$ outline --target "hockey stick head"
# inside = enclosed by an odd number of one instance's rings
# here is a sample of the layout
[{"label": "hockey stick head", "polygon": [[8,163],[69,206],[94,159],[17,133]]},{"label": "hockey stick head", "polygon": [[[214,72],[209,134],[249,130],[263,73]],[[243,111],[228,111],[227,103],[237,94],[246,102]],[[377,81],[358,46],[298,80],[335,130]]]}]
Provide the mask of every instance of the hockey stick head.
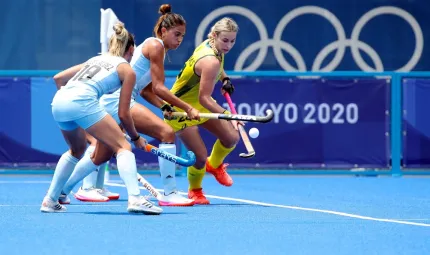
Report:
[{"label": "hockey stick head", "polygon": [[218,114],[218,119],[235,120],[251,122],[265,123],[269,122],[273,119],[274,115],[273,111],[271,109],[267,109],[269,110],[266,110],[266,116],[247,115],[233,114]]},{"label": "hockey stick head", "polygon": [[191,166],[195,164],[196,160],[196,156],[195,155],[192,151],[189,151],[187,152],[188,164],[192,164],[191,165],[187,165],[187,166]]},{"label": "hockey stick head", "polygon": [[272,120],[274,116],[274,112],[271,109],[267,109],[266,112],[266,116],[264,117],[264,121],[260,121],[263,123],[266,123],[271,121]]},{"label": "hockey stick head", "polygon": [[251,158],[255,156],[255,151],[250,151],[252,152],[245,153],[241,153],[238,155],[242,158]]}]

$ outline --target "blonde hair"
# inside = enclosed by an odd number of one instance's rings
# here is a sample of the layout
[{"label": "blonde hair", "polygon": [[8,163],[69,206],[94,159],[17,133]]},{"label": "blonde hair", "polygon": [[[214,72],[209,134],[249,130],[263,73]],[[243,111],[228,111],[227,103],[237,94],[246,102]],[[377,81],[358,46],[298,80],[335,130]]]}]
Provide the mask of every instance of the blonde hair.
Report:
[{"label": "blonde hair", "polygon": [[208,35],[209,40],[210,39],[214,39],[214,34],[218,35],[217,36],[222,32],[238,32],[239,30],[239,28],[237,24],[233,19],[228,17],[225,17],[215,23],[212,27]]},{"label": "blonde hair", "polygon": [[122,22],[118,22],[113,26],[114,34],[110,37],[109,44],[109,49],[108,51],[110,55],[122,57],[126,51],[129,47],[134,45],[134,39],[133,35],[129,33]]},{"label": "blonde hair", "polygon": [[170,4],[164,4],[160,6],[159,10],[159,14],[161,14],[161,15],[157,21],[156,25],[155,25],[153,30],[154,34],[156,37],[161,38],[161,28],[165,28],[168,30],[174,27],[181,25],[186,25],[185,19],[179,14],[177,14],[172,12],[172,8]]}]

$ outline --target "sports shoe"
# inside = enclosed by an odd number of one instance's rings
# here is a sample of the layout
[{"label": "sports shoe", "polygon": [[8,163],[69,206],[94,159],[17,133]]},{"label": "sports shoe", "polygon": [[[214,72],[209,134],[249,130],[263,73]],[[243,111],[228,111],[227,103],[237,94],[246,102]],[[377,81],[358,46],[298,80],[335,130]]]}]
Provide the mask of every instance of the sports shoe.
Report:
[{"label": "sports shoe", "polygon": [[103,189],[98,189],[102,191],[99,193],[105,197],[108,197],[110,201],[111,200],[118,200],[120,196],[119,193],[115,193],[110,191],[106,188],[101,188]]},{"label": "sports shoe", "polygon": [[105,202],[109,201],[109,198],[102,195],[102,191],[99,189],[92,188],[86,189],[82,189],[84,188],[80,187],[77,193],[74,194],[75,198],[81,201],[86,202]]},{"label": "sports shoe", "polygon": [[210,204],[209,200],[204,196],[202,188],[197,188],[199,189],[193,189],[188,191],[188,197],[193,200],[194,200],[194,204]]},{"label": "sports shoe", "polygon": [[66,211],[66,207],[62,206],[58,201],[54,201],[54,200],[47,196],[45,196],[42,203],[40,210],[41,212],[50,213],[60,212],[64,212]]},{"label": "sports shoe", "polygon": [[193,206],[194,204],[194,200],[186,198],[180,195],[179,195],[177,191],[175,191],[167,195],[163,195],[161,199],[157,203],[161,206]]},{"label": "sports shoe", "polygon": [[63,205],[64,204],[70,204],[71,201],[69,197],[68,196],[64,194],[60,194],[60,196],[58,202]]},{"label": "sports shoe", "polygon": [[218,168],[214,168],[210,165],[208,159],[206,162],[206,172],[211,173],[221,185],[227,186],[231,186],[233,184],[233,180],[232,179],[226,171],[228,164],[224,163],[219,166]]},{"label": "sports shoe", "polygon": [[131,213],[142,213],[148,215],[157,215],[161,214],[163,210],[159,207],[156,206],[142,196],[129,196],[128,205],[127,211]]}]

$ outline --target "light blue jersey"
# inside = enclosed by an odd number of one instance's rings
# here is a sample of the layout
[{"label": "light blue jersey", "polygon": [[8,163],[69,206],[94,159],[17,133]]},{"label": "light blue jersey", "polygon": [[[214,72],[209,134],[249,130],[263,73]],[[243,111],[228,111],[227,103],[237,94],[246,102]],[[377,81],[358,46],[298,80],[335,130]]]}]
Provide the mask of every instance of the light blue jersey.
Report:
[{"label": "light blue jersey", "polygon": [[[136,103],[135,100],[139,95],[141,90],[151,83],[150,64],[150,60],[145,57],[142,53],[142,49],[145,43],[151,40],[155,40],[159,42],[164,47],[163,40],[153,37],[149,37],[137,47],[135,48],[134,52],[133,57],[130,63],[132,67],[136,74],[136,83],[132,93],[130,108]],[[117,122],[119,125],[120,121],[118,116],[118,112],[120,93],[120,89],[111,94],[102,96],[100,103],[105,109]]]},{"label": "light blue jersey", "polygon": [[106,111],[99,105],[99,99],[105,94],[113,93],[121,87],[121,82],[118,75],[117,70],[118,65],[128,62],[124,58],[108,55],[100,55],[92,58],[85,62],[83,68],[71,78],[65,86],[58,90],[52,101],[52,112],[55,120],[60,123],[71,122],[77,122],[70,125],[59,125],[64,130],[72,130],[80,126],[85,129],[94,124],[106,115]]}]

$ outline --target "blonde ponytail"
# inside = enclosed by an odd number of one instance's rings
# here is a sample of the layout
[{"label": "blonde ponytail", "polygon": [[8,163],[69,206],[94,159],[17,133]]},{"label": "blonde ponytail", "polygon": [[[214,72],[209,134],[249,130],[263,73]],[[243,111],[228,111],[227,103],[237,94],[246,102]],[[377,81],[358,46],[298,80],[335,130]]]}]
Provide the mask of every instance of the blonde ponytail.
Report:
[{"label": "blonde ponytail", "polygon": [[113,26],[114,34],[110,37],[109,44],[109,50],[110,55],[117,56],[123,56],[125,51],[126,51],[126,47],[128,43],[129,37],[129,33],[124,26],[124,24],[120,22],[118,22]]}]

